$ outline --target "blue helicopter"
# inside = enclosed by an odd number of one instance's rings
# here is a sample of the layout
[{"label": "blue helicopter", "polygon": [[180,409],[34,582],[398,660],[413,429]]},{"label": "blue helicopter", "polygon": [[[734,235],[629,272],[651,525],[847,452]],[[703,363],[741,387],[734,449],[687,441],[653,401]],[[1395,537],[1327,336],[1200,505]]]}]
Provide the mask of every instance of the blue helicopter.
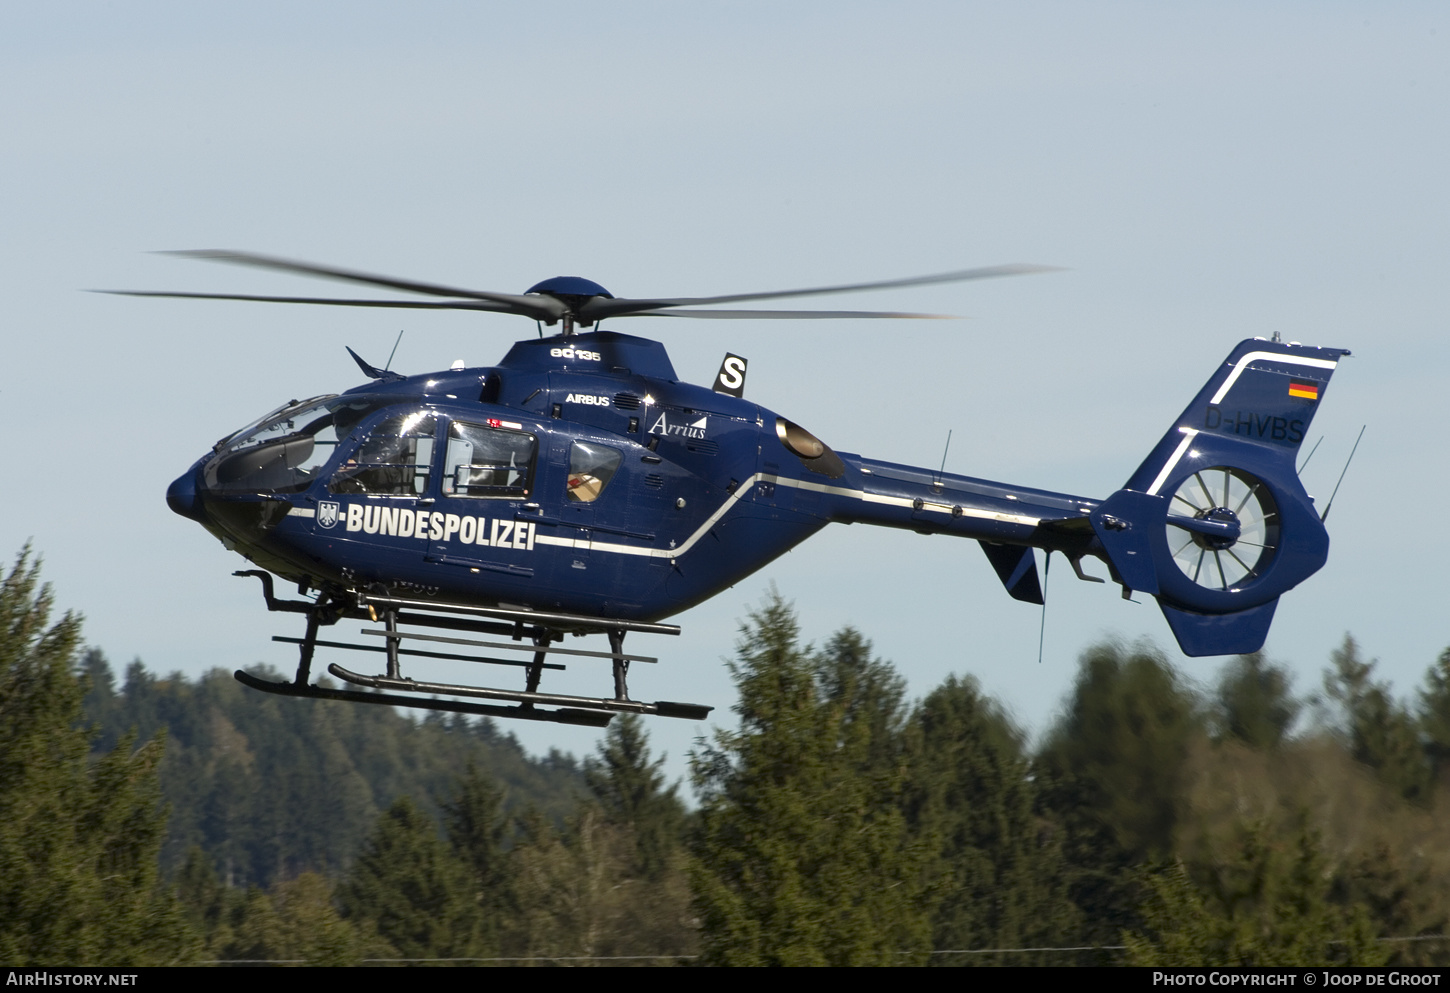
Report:
[{"label": "blue helicopter", "polygon": [[[232,251],[203,251],[186,256],[409,292],[434,299],[357,299],[127,291],[130,295],[396,308],[469,310],[525,316],[540,323],[540,337],[517,342],[498,365],[405,376],[352,355],[370,382],[343,393],[290,402],[221,440],[169,486],[167,502],[259,567],[236,574],[259,578],[268,609],[305,615],[304,637],[273,639],[299,645],[299,666],[290,682],[235,673],[246,686],[279,694],[601,726],[619,711],[703,720],[709,705],[631,699],[626,679],[631,663],[658,660],[623,651],[627,633],[679,634],[666,619],[730,587],[833,522],[869,524],[976,539],[1011,598],[1043,604],[1034,548],[1062,554],[1085,581],[1084,557],[1100,559],[1126,599],[1135,591],[1154,597],[1187,656],[1247,653],[1262,647],[1280,595],[1311,576],[1327,561],[1328,533],[1295,472],[1295,457],[1344,350],[1252,338],[1236,346],[1121,489],[1102,500],[1027,488],[836,452],[808,429],[743,397],[747,360],[727,353],[711,388],[681,382],[661,343],[596,327],[605,318],[787,319],[932,317],[898,312],[713,309],[714,305],[1018,275],[1045,267],[1009,265],[882,282],[703,298],[620,299],[589,279],[557,276],[518,294],[463,289]],[[522,689],[421,681],[402,675],[404,658],[479,662],[521,668]],[[613,693],[596,697],[540,692],[543,671],[606,663],[613,674]],[[384,654],[385,672],[369,676],[332,663],[327,671],[356,690],[309,682],[318,647]],[[323,641],[318,634],[346,618],[367,621],[363,642]],[[608,652],[562,647],[567,635],[606,635]],[[296,584],[299,599],[278,598],[272,577]]]}]

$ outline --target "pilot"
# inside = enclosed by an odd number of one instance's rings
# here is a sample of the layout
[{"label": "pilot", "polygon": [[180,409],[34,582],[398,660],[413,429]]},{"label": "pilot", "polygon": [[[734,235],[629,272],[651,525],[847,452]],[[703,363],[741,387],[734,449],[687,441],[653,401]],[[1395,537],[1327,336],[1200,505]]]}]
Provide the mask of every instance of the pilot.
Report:
[{"label": "pilot", "polygon": [[414,458],[412,451],[415,446],[414,440],[376,432],[359,447],[354,457],[344,462],[330,488],[333,492],[384,495],[413,495]]}]

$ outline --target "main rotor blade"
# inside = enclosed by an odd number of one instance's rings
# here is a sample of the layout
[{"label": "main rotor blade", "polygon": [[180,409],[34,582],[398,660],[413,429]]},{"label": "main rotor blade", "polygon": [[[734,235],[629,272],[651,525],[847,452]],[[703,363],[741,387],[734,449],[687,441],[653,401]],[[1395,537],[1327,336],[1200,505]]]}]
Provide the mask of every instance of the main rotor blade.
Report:
[{"label": "main rotor blade", "polygon": [[435,296],[474,298],[512,305],[518,309],[513,312],[541,318],[556,319],[566,310],[562,302],[546,297],[467,289],[373,274],[240,251],[214,249],[177,251],[161,253],[183,257],[252,267],[375,286]]},{"label": "main rotor blade", "polygon": [[964,319],[956,315],[929,314],[900,312],[849,311],[732,310],[684,310],[662,309],[611,315],[615,317],[665,317],[715,319],[938,319]]},{"label": "main rotor blade", "polygon": [[726,295],[700,298],[641,299],[593,299],[579,310],[580,319],[596,320],[605,317],[671,308],[816,295],[877,290],[1056,271],[1058,267],[1024,264],[1008,264],[911,278],[813,288]]},{"label": "main rotor blade", "polygon": [[465,310],[515,314],[534,316],[508,304],[484,300],[466,300],[442,302],[394,300],[370,300],[203,293],[147,291],[97,290],[92,292],[140,297],[150,297],[290,303],[342,306],[413,309]]}]

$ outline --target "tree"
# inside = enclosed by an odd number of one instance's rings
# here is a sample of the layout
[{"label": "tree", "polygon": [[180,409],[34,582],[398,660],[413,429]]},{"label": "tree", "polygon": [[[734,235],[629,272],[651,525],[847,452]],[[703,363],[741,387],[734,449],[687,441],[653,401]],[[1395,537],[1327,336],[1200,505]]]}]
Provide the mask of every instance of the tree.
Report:
[{"label": "tree", "polygon": [[508,943],[509,954],[558,959],[581,957],[646,956],[665,961],[696,952],[695,929],[688,913],[689,895],[677,865],[653,882],[634,874],[638,850],[632,829],[612,820],[597,802],[584,801],[559,832],[534,812],[524,818],[519,842],[510,854],[517,896],[517,915]]},{"label": "tree", "polygon": [[572,809],[583,780],[569,755],[555,755],[544,761],[531,758],[516,739],[488,720],[461,715],[410,717],[390,708],[278,697],[246,689],[227,672],[213,670],[192,681],[176,673],[159,678],[138,661],[126,668],[121,692],[107,693],[111,672],[99,652],[91,652],[85,664],[95,678],[86,700],[87,718],[100,724],[100,747],[109,749],[128,727],[137,727],[143,738],[165,728],[167,749],[159,774],[170,815],[162,859],[163,872],[178,872],[193,845],[202,847],[228,887],[264,886],[311,871],[336,876],[354,861],[380,815],[400,796],[408,793],[428,816],[441,819],[438,801],[449,797],[471,763],[508,793],[509,801],[538,804],[552,820],[561,821]]},{"label": "tree", "polygon": [[702,927],[703,957],[707,963],[751,965],[892,965],[923,961],[929,938],[924,877],[927,848],[911,839],[899,805],[905,782],[899,762],[887,768],[873,761],[883,744],[875,735],[891,725],[877,706],[867,706],[861,680],[825,681],[821,673],[831,668],[800,645],[797,620],[778,594],[772,593],[743,627],[731,671],[739,689],[739,730],[716,732],[714,746],[704,746],[692,756],[694,779],[702,800],[701,827],[692,874]]},{"label": "tree", "polygon": [[1158,651],[1141,647],[1128,652],[1114,645],[1102,645],[1085,653],[1067,711],[1052,729],[1036,764],[1040,810],[1062,827],[1072,900],[1083,914],[1089,942],[1114,945],[1124,929],[1135,927],[1141,898],[1131,868],[1166,859],[1172,851],[1186,779],[1187,762],[1192,744],[1203,736],[1197,700]]},{"label": "tree", "polygon": [[[938,949],[1047,947],[1075,937],[1074,917],[1067,896],[1059,838],[1034,810],[1036,796],[1023,734],[973,680],[951,677],[918,705],[909,725],[907,814],[916,836],[935,842],[935,861],[929,874],[934,879],[933,946]],[[998,956],[1000,964],[1029,964],[1038,960],[1031,956]]]},{"label": "tree", "polygon": [[633,832],[637,850],[632,873],[647,880],[658,880],[670,867],[681,844],[685,810],[676,795],[677,785],[665,786],[665,777],[661,771],[666,755],[652,760],[642,719],[633,714],[622,714],[611,722],[595,756],[585,761],[584,773],[587,786],[609,822]]},{"label": "tree", "polygon": [[189,961],[199,949],[176,901],[158,883],[158,853],[165,826],[155,771],[164,745],[159,736],[133,752],[134,737],[126,737],[92,764],[88,759],[90,733],[81,726],[84,687],[74,671],[81,632],[81,618],[71,613],[49,626],[54,594],[39,582],[39,564],[31,564],[28,547],[0,586],[0,960],[13,965],[158,965]]},{"label": "tree", "polygon": [[480,956],[479,913],[466,867],[438,837],[436,824],[406,797],[402,797],[380,817],[373,833],[338,893],[345,917],[364,932],[374,932],[397,957],[405,959],[463,959]]},{"label": "tree", "polygon": [[1343,717],[1343,727],[1354,758],[1374,770],[1381,780],[1410,802],[1429,804],[1432,782],[1432,771],[1420,740],[1418,723],[1412,714],[1391,696],[1389,685],[1372,680],[1377,660],[1364,661],[1354,639],[1346,633],[1344,644],[1331,655],[1332,670],[1325,675],[1325,689],[1329,696],[1339,703]]},{"label": "tree", "polygon": [[1330,900],[1331,874],[1327,872],[1318,836],[1302,825],[1290,845],[1275,844],[1264,824],[1246,828],[1231,860],[1203,866],[1204,882],[1196,885],[1190,869],[1181,862],[1148,877],[1148,897],[1142,910],[1145,932],[1125,935],[1131,965],[1211,966],[1306,966],[1327,964],[1383,965],[1389,951],[1377,942],[1364,906],[1341,907]]},{"label": "tree", "polygon": [[1420,692],[1419,725],[1425,740],[1425,749],[1434,783],[1450,786],[1450,756],[1450,647],[1440,654],[1437,664],[1427,671],[1425,688]]},{"label": "tree", "polygon": [[1221,738],[1234,738],[1255,749],[1266,750],[1276,748],[1284,739],[1300,710],[1300,704],[1289,691],[1290,677],[1286,669],[1269,664],[1260,652],[1240,656],[1226,667],[1220,682],[1217,699],[1219,732]]},{"label": "tree", "polygon": [[452,800],[444,806],[447,833],[454,852],[470,872],[473,893],[479,916],[480,948],[492,955],[498,954],[502,935],[516,908],[513,877],[505,849],[509,839],[510,820],[503,814],[503,792],[471,763],[467,773],[458,783]]},{"label": "tree", "polygon": [[1132,864],[1164,857],[1170,851],[1184,766],[1191,742],[1202,732],[1196,700],[1158,651],[1142,648],[1126,653],[1114,646],[1099,646],[1085,654],[1067,713],[1051,731],[1041,758],[1054,783],[1053,805],[1084,820]]},{"label": "tree", "polygon": [[176,880],[180,898],[206,935],[206,959],[225,962],[324,965],[356,965],[363,951],[363,940],[351,923],[342,918],[334,905],[332,883],[315,873],[305,873],[292,880],[278,881],[268,892],[256,887],[245,889],[224,887],[200,849],[193,849]]},{"label": "tree", "polygon": [[673,787],[665,788],[660,759],[652,759],[641,719],[625,714],[612,721],[595,755],[584,762],[584,773],[589,792],[559,831],[535,810],[526,814],[509,860],[514,908],[505,937],[509,954],[561,958],[584,956],[657,956],[664,961],[696,953],[697,936],[684,869],[685,856],[681,834],[685,814]]},{"label": "tree", "polygon": [[876,774],[890,774],[902,761],[902,732],[906,722],[905,682],[890,663],[875,657],[870,643],[856,629],[848,627],[833,635],[822,650],[814,654],[814,668],[821,702],[842,708],[841,724],[865,740],[866,754],[864,765]]},{"label": "tree", "polygon": [[[1397,843],[1382,840],[1352,853],[1337,869],[1331,894],[1336,903],[1347,907],[1362,906],[1380,934],[1397,937],[1426,936],[1427,941],[1399,941],[1386,945],[1389,965],[1450,965],[1450,951],[1437,936],[1444,935],[1450,927],[1450,908],[1443,870],[1436,873],[1433,858],[1427,859],[1425,849],[1406,839]],[[1433,816],[1424,811],[1408,811],[1402,822]]]}]

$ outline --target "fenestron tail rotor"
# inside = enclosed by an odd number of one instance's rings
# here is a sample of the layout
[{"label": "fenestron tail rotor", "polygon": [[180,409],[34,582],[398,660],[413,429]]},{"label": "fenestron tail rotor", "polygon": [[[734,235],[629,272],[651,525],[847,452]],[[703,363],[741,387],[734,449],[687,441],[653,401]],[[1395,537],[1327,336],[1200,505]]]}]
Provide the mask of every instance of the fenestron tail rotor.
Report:
[{"label": "fenestron tail rotor", "polygon": [[1264,574],[1276,554],[1280,530],[1278,508],[1265,482],[1246,472],[1229,466],[1217,466],[1197,471],[1182,482],[1171,498],[1167,523],[1167,538],[1175,563],[1189,580],[1206,589],[1230,591],[1246,586]]},{"label": "fenestron tail rotor", "polygon": [[460,310],[515,314],[550,325],[561,324],[565,334],[607,318],[642,316],[707,319],[939,319],[953,316],[893,311],[711,309],[709,305],[899,288],[1055,271],[1052,267],[1023,264],[1002,265],[900,279],[778,291],[768,291],[707,297],[616,298],[597,283],[578,277],[556,277],[535,285],[523,294],[478,290],[380,275],[240,251],[213,249],[164,253],[177,256],[354,283],[445,299],[424,300],[339,298],[156,291],[100,291],[134,296],[411,309]]}]

